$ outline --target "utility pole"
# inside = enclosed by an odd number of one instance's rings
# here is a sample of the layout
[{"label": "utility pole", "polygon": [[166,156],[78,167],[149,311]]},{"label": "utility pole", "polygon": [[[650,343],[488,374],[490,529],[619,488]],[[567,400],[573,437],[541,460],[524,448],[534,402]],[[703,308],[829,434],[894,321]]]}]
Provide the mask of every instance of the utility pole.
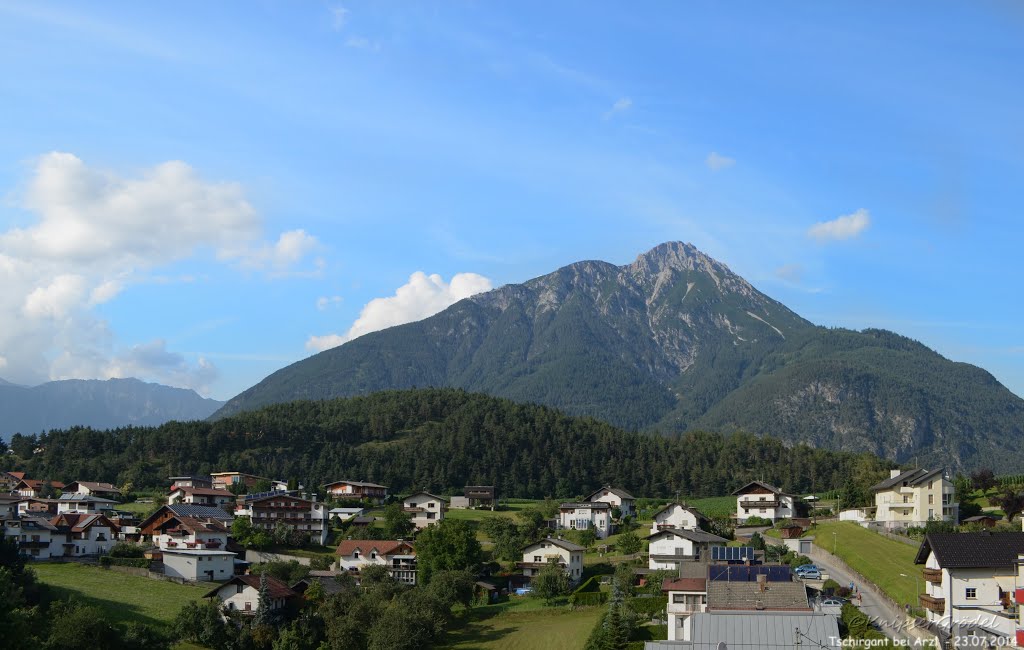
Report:
[{"label": "utility pole", "polygon": [[800,628],[795,626],[794,639],[794,648],[798,648],[798,649],[802,647]]}]

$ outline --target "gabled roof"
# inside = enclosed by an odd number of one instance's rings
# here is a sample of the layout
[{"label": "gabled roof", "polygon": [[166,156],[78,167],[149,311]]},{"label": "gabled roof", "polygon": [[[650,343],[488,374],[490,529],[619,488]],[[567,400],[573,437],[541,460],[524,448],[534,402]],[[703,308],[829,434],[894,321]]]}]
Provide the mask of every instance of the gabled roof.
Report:
[{"label": "gabled roof", "polygon": [[664,579],[661,588],[663,592],[674,591],[701,592],[706,592],[707,586],[707,582],[706,578],[699,578],[686,577],[682,578],[668,578]]},{"label": "gabled roof", "polygon": [[106,503],[114,504],[117,501],[89,494],[73,493],[68,493],[66,494],[62,494],[58,499],[59,502],[83,502]]},{"label": "gabled roof", "polygon": [[[209,598],[217,596],[220,590],[226,586],[236,584],[242,584],[252,587],[258,591],[260,588],[261,576],[255,575],[242,575],[240,576],[234,576],[226,582],[219,585],[205,594],[203,598]],[[298,594],[281,581],[269,575],[266,578],[269,598],[289,598],[296,597]]]},{"label": "gabled roof", "polygon": [[25,472],[19,471],[9,471],[5,473],[11,476],[20,481],[25,478]]},{"label": "gabled roof", "polygon": [[427,496],[432,498],[432,499],[447,503],[447,499],[444,498],[425,491],[421,491],[416,493],[411,494],[403,498],[403,501],[416,497],[421,496]]},{"label": "gabled roof", "polygon": [[791,496],[781,491],[779,488],[762,481],[754,480],[741,487],[733,492],[732,495],[739,495],[745,493],[747,489],[752,486],[760,487],[766,489],[775,494],[785,496]]},{"label": "gabled roof", "polygon": [[234,519],[233,515],[218,507],[195,504],[187,504],[179,503],[171,505],[164,506],[176,515],[192,517],[202,520],[215,520],[223,522],[229,522]]},{"label": "gabled roof", "polygon": [[[36,479],[26,479],[22,478],[18,485],[13,489],[18,490],[25,488],[36,490],[41,489],[47,481]],[[66,486],[61,482],[57,481],[49,481],[50,485],[55,489],[62,489]]]},{"label": "gabled roof", "polygon": [[964,568],[1010,568],[1016,565],[1017,555],[1024,552],[1024,532],[930,533],[926,535],[915,558],[915,564],[925,564],[930,553],[934,553],[941,569]]},{"label": "gabled roof", "polygon": [[344,484],[362,487],[367,487],[387,489],[387,486],[382,485],[370,482],[346,480],[340,480],[329,483],[323,485],[323,487],[331,487],[331,486]]},{"label": "gabled roof", "polygon": [[222,533],[227,533],[228,529],[223,524],[218,521],[205,521],[192,517],[176,515],[161,523],[157,528],[161,530],[170,526],[176,525],[194,534],[207,532]]},{"label": "gabled roof", "polygon": [[694,515],[699,521],[702,520],[707,521],[708,517],[696,509],[685,505],[673,502],[668,504],[654,513],[653,518],[671,508],[678,507]]},{"label": "gabled roof", "polygon": [[549,543],[559,547],[570,552],[584,552],[587,548],[564,539],[554,538],[549,537],[526,545],[520,550],[525,551],[530,548],[545,543]]},{"label": "gabled roof", "polygon": [[908,486],[917,486],[934,479],[937,476],[942,478],[942,469],[927,470],[925,469],[912,469],[901,473],[897,476],[886,479],[871,487],[871,491],[880,491],[889,489],[907,482]]},{"label": "gabled roof", "polygon": [[985,521],[990,520],[995,521],[999,519],[999,518],[989,514],[985,514],[981,515],[978,515],[966,518],[962,520],[962,523],[975,522]]},{"label": "gabled roof", "polygon": [[646,537],[646,539],[651,539],[663,535],[670,535],[692,541],[698,543],[728,543],[727,539],[718,536],[701,530],[675,529],[664,529]]},{"label": "gabled roof", "polygon": [[811,611],[807,595],[807,589],[802,582],[768,582],[763,590],[757,582],[711,581],[708,585],[707,607],[709,611],[726,610],[765,611]]},{"label": "gabled roof", "polygon": [[51,531],[57,531],[56,527],[48,521],[42,518],[26,516],[21,516],[20,520],[22,523],[22,527],[24,530],[26,524],[29,524],[28,528],[34,528]]},{"label": "gabled roof", "polygon": [[184,494],[188,494],[202,496],[217,496],[231,498],[235,498],[235,495],[227,490],[216,488],[204,488],[184,486],[178,486],[170,490],[169,495],[179,491]]},{"label": "gabled roof", "polygon": [[585,498],[584,501],[589,501],[601,492],[606,491],[613,493],[621,499],[636,500],[633,496],[624,490],[609,486],[605,486],[597,490]]},{"label": "gabled roof", "polygon": [[349,556],[357,550],[365,555],[374,550],[380,555],[391,555],[406,549],[411,552],[403,554],[415,554],[413,545],[409,542],[400,540],[344,540],[337,545],[336,554],[340,556]]},{"label": "gabled roof", "polygon": [[102,514],[91,514],[63,513],[50,520],[50,523],[58,528],[66,526],[70,528],[72,532],[82,532],[95,525],[107,527],[115,531],[120,530],[117,526],[111,522]]},{"label": "gabled roof", "polygon": [[66,486],[67,489],[77,486],[78,487],[84,487],[94,492],[120,493],[120,489],[109,483],[85,481],[74,481]]}]

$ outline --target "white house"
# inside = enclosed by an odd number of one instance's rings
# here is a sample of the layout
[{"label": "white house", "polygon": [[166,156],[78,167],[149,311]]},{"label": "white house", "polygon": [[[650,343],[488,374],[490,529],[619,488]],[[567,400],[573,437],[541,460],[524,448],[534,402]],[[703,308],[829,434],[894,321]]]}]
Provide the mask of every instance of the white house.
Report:
[{"label": "white house", "polygon": [[635,498],[630,494],[624,490],[609,486],[605,486],[586,497],[584,501],[593,503],[600,502],[607,503],[613,508],[619,508],[621,516],[630,516],[632,517],[636,515],[635,504]]},{"label": "white house", "polygon": [[709,548],[716,546],[726,546],[729,541],[723,538],[701,530],[663,529],[647,537],[649,544],[648,552],[649,556],[649,569],[654,570],[662,569],[669,570],[677,570],[681,562],[689,562],[710,556]]},{"label": "white house", "polygon": [[63,488],[62,493],[67,494],[71,493],[96,496],[106,498],[115,498],[121,495],[120,489],[110,483],[86,481],[75,481],[68,484]]},{"label": "white house", "polygon": [[749,518],[755,516],[773,521],[791,518],[796,515],[795,506],[795,497],[763,481],[753,481],[733,492],[737,499],[737,521],[742,524]]},{"label": "white house", "polygon": [[418,531],[443,520],[447,506],[447,502],[444,498],[425,492],[421,492],[406,497],[403,501],[403,510],[412,515],[412,521]]},{"label": "white house", "polygon": [[162,551],[167,550],[200,550],[223,551],[226,546],[229,533],[228,529],[220,522],[211,520],[203,521],[192,517],[173,515],[147,526],[142,527],[140,531],[142,535],[151,536],[154,544]]},{"label": "white house", "polygon": [[[117,527],[102,514],[85,514],[65,513],[56,515],[49,523],[56,528],[56,532],[51,534],[51,556],[73,557],[105,555],[116,542]],[[59,552],[55,552],[59,546]]]},{"label": "white house", "polygon": [[[241,611],[243,614],[254,615],[259,608],[259,593],[261,576],[251,575],[232,576],[228,581],[205,594],[203,598],[218,598],[226,609]],[[267,590],[270,601],[270,607],[272,611],[284,608],[290,601],[299,595],[280,581],[270,576],[266,576]]]},{"label": "white house", "polygon": [[370,482],[349,480],[340,480],[322,486],[327,490],[327,498],[337,500],[356,500],[367,501],[379,504],[384,502],[389,494],[387,486]]},{"label": "white house", "polygon": [[662,591],[668,596],[667,613],[668,617],[667,636],[668,641],[683,640],[684,636],[683,632],[684,622],[689,616],[706,611],[707,607],[707,578],[685,577],[683,578],[666,578],[662,584]]},{"label": "white house", "polygon": [[891,470],[889,478],[875,485],[871,489],[875,496],[875,521],[888,529],[915,526],[924,526],[929,520],[959,521],[959,509],[955,499],[955,489],[951,481],[944,476],[941,469],[928,470],[918,469],[904,471],[898,470]]},{"label": "white house", "polygon": [[184,548],[180,549],[166,549],[161,552],[164,571],[164,575],[194,582],[201,581],[214,581],[225,580],[233,576],[235,554],[231,552],[222,550],[193,549]]},{"label": "white house", "polygon": [[213,481],[211,476],[207,475],[184,475],[168,477],[172,483],[170,489],[172,490],[178,487],[187,487],[210,488],[213,486]]},{"label": "white house", "polygon": [[79,493],[71,493],[67,494],[62,494],[57,500],[57,514],[65,513],[82,514],[105,513],[112,511],[117,502],[110,499]]},{"label": "white house", "polygon": [[651,529],[651,535],[663,529],[696,530],[700,528],[700,523],[708,520],[705,515],[693,508],[677,503],[670,503],[654,514]]},{"label": "white house", "polygon": [[609,503],[597,501],[599,502],[561,503],[559,510],[559,529],[580,530],[593,529],[598,539],[604,539],[612,532],[611,513],[611,507]]},{"label": "white house", "polygon": [[219,488],[191,487],[187,486],[179,486],[174,488],[169,492],[167,500],[168,505],[180,503],[218,507],[230,507],[236,502],[236,496],[227,490]]},{"label": "white house", "polygon": [[563,539],[549,537],[543,540],[530,544],[523,548],[523,561],[517,564],[525,577],[533,577],[539,574],[542,569],[551,563],[555,563],[566,572],[573,583],[579,582],[582,576],[585,548],[581,546]]},{"label": "white house", "polygon": [[34,559],[48,559],[53,557],[54,551],[62,553],[62,548],[58,543],[54,549],[52,535],[58,531],[51,523],[42,518],[29,516],[4,519],[2,523],[4,535],[13,539],[17,542],[21,554]]},{"label": "white house", "polygon": [[401,540],[345,540],[339,543],[337,550],[337,569],[358,574],[364,568],[371,565],[378,565],[386,567],[393,578],[403,584],[416,585],[416,560],[414,547],[411,543]]},{"label": "white house", "polygon": [[914,562],[924,565],[924,591],[918,601],[926,611],[927,619],[940,638],[954,647],[965,647],[969,645],[985,645],[984,638],[993,646],[1014,644],[1017,618],[1014,602],[1018,571],[1017,557],[1024,552],[1024,532],[1010,532],[1002,533],[978,532],[974,533],[929,533],[921,545]]},{"label": "white house", "polygon": [[279,491],[245,498],[243,504],[235,510],[235,516],[250,516],[253,527],[271,532],[279,525],[283,525],[308,537],[312,543],[324,544],[327,540],[329,531],[328,518],[328,510],[324,504],[313,499],[303,499],[290,492]]}]

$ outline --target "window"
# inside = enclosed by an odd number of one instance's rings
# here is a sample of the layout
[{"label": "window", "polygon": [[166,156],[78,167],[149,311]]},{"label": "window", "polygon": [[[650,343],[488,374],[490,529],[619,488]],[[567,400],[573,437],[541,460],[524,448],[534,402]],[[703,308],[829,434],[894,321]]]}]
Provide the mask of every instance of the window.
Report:
[{"label": "window", "polygon": [[972,600],[977,599],[976,588],[972,587],[968,587],[965,591],[965,596],[967,600]]},{"label": "window", "polygon": [[685,595],[676,593],[678,594],[673,594],[673,603],[676,604],[681,604],[685,603]]},{"label": "window", "polygon": [[934,495],[930,494],[928,496],[928,504],[931,505],[934,503]]},{"label": "window", "polygon": [[904,495],[903,498],[903,503],[906,504],[910,502],[910,498],[909,495]]},{"label": "window", "polygon": [[243,593],[244,589],[244,585],[240,584],[236,585],[236,594],[240,594]]},{"label": "window", "polygon": [[435,503],[433,502],[428,502],[427,505],[428,508],[433,508],[435,507]]},{"label": "window", "polygon": [[360,555],[360,552],[357,550],[353,552],[353,558],[355,559],[359,559]]},{"label": "window", "polygon": [[538,563],[542,561],[542,556],[538,555],[536,555],[533,557],[533,561]]},{"label": "window", "polygon": [[371,551],[371,559],[376,559],[377,557],[377,552],[375,551]]}]

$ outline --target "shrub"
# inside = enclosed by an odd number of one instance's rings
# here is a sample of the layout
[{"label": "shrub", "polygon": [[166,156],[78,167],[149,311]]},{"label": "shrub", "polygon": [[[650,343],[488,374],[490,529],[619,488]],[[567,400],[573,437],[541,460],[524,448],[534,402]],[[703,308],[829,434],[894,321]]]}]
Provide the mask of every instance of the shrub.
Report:
[{"label": "shrub", "polygon": [[668,601],[667,596],[657,596],[655,597],[634,597],[629,599],[628,603],[631,610],[647,619],[653,618],[657,615],[665,613]]},{"label": "shrub", "polygon": [[583,582],[569,597],[569,604],[576,606],[590,606],[601,605],[608,601],[608,592],[604,592],[600,590],[600,576],[595,575]]},{"label": "shrub", "polygon": [[123,557],[112,557],[108,555],[100,557],[100,563],[102,567],[119,566],[123,566],[139,568],[149,568],[151,561],[145,558]]},{"label": "shrub", "polygon": [[145,550],[141,545],[127,542],[118,542],[110,549],[109,556],[115,558],[143,558]]},{"label": "shrub", "polygon": [[772,520],[764,518],[757,516],[749,516],[743,523],[744,526],[770,526],[773,524]]}]

